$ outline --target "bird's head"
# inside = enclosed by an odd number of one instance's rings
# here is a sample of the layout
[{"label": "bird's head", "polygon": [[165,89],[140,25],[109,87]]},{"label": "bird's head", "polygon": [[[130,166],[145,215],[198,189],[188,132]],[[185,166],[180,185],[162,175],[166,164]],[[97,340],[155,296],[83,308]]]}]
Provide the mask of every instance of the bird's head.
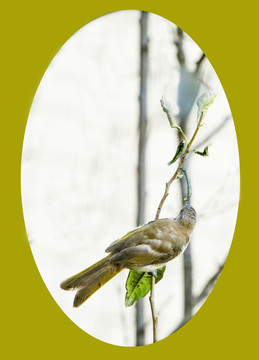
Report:
[{"label": "bird's head", "polygon": [[196,221],[196,213],[195,209],[191,206],[189,205],[185,205],[181,210],[177,217],[176,216],[175,220],[187,229],[191,230],[194,228]]}]

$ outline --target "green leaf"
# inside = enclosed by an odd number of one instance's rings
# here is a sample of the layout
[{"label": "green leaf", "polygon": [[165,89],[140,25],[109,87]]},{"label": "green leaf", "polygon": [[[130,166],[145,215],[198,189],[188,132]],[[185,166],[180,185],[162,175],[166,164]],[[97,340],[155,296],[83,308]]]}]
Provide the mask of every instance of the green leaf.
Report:
[{"label": "green leaf", "polygon": [[163,111],[165,112],[169,121],[171,128],[176,128],[182,135],[185,139],[187,143],[188,142],[187,139],[186,135],[185,135],[180,126],[175,123],[174,122],[170,111],[168,107],[165,103],[164,99],[162,98],[160,101]]},{"label": "green leaf", "polygon": [[181,155],[185,149],[186,147],[186,142],[182,140],[179,144],[177,148],[176,152],[173,158],[169,163],[168,161],[168,165],[170,165],[174,163]]},{"label": "green leaf", "polygon": [[185,169],[181,169],[181,170],[184,174],[186,180],[187,188],[187,195],[184,199],[184,201],[189,201],[191,197],[192,193],[192,189],[190,179],[188,175],[186,170]]},{"label": "green leaf", "polygon": [[208,150],[208,146],[204,148],[203,152],[197,151],[195,149],[195,154],[197,154],[204,157],[209,156]]},{"label": "green leaf", "polygon": [[214,93],[209,91],[201,95],[198,99],[196,103],[198,108],[197,117],[198,120],[201,116],[203,114],[205,115],[207,112],[209,107],[213,102],[216,96]]},{"label": "green leaf", "polygon": [[166,267],[167,266],[163,266],[163,267],[156,270],[156,274],[157,274],[155,281],[155,284],[157,284],[163,277]]},{"label": "green leaf", "polygon": [[[147,295],[151,288],[151,276],[149,273],[145,272],[141,272],[133,270],[130,270],[126,283],[126,289],[125,306],[127,307],[132,306],[135,302],[136,301],[143,297]],[[157,276],[156,274],[155,283],[158,283],[163,277],[163,276],[166,266],[156,270]]]},{"label": "green leaf", "polygon": [[169,109],[165,102],[163,98],[160,101],[161,106],[163,110],[166,114],[169,121],[171,127],[173,128],[177,126],[174,122]]}]

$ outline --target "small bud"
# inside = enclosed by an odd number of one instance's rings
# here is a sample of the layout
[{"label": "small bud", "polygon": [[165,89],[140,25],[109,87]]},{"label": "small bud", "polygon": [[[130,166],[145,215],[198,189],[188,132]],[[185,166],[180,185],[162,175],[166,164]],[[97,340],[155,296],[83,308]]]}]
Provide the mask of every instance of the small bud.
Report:
[{"label": "small bud", "polygon": [[205,93],[198,98],[196,102],[198,109],[197,115],[197,119],[199,119],[201,116],[203,112],[204,116],[207,112],[209,107],[213,102],[216,96],[214,93],[209,91]]},{"label": "small bud", "polygon": [[184,174],[180,172],[179,174],[178,172],[177,179],[182,179],[184,175],[182,175]]}]

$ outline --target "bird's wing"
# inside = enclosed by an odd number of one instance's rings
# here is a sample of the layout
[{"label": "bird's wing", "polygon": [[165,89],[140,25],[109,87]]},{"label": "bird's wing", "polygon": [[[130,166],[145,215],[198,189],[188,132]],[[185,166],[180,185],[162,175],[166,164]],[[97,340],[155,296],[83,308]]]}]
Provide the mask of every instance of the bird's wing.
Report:
[{"label": "bird's wing", "polygon": [[111,253],[111,262],[131,267],[130,264],[143,266],[153,264],[166,262],[178,255],[182,250],[182,245],[180,240],[179,230],[173,219],[160,219],[149,223],[126,234],[125,236],[111,244],[106,251]]},{"label": "bird's wing", "polygon": [[132,264],[142,266],[150,265],[151,264],[162,263],[168,261],[172,254],[162,252],[158,249],[152,247],[152,244],[142,244],[139,245],[128,247],[116,253],[112,254],[110,261],[113,263],[129,266]]},{"label": "bird's wing", "polygon": [[114,250],[117,251],[117,250],[119,251],[124,248],[127,247],[130,241],[132,241],[132,245],[134,240],[131,239],[136,239],[136,236],[138,236],[142,233],[143,229],[146,225],[144,225],[139,227],[138,227],[133,230],[129,232],[125,235],[119,239],[118,239],[111,243],[107,249],[106,248],[105,252],[113,252]]},{"label": "bird's wing", "polygon": [[112,243],[106,250],[106,252],[110,252],[115,253],[119,252],[130,247],[147,244],[151,242],[154,243],[154,247],[157,249],[162,240],[163,242],[167,240],[166,235],[168,229],[168,225],[169,219],[158,219],[160,220],[153,221],[134,230],[126,234],[126,235]]}]

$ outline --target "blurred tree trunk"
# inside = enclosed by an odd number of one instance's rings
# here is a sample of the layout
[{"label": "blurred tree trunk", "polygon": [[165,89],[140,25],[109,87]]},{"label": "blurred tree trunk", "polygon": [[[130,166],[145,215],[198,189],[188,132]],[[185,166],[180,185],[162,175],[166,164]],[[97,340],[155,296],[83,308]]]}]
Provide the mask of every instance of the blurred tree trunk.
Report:
[{"label": "blurred tree trunk", "polygon": [[[183,32],[180,28],[177,28],[177,33],[175,41],[175,45],[177,50],[177,58],[180,68],[180,79],[178,89],[179,122],[179,123],[184,133],[188,135],[188,126],[189,116],[200,88],[202,73],[202,64],[206,58],[203,52],[195,64],[195,68],[192,72],[187,69],[186,62],[186,55],[184,51],[183,44],[184,37]],[[184,310],[183,319],[174,331],[175,332],[187,322],[189,321],[193,314],[193,308],[207,297],[215,284],[223,268],[223,264],[220,265],[215,273],[211,277],[204,286],[204,287],[198,295],[193,295],[193,277],[192,254],[192,246],[190,242],[183,256],[183,271],[184,275],[183,279],[184,283]],[[222,130],[232,116],[227,116],[212,132],[197,145],[198,148],[204,145],[217,133]],[[180,179],[182,205],[184,205],[184,199],[187,195],[187,188],[185,178]],[[185,163],[185,168],[190,175],[189,165],[190,165],[188,157]],[[182,140],[180,133],[178,131],[178,141]]]},{"label": "blurred tree trunk", "polygon": [[[140,25],[140,81],[139,104],[139,134],[138,157],[137,182],[137,217],[136,222],[138,226],[145,222],[145,203],[146,187],[145,170],[146,166],[145,162],[146,150],[146,139],[147,117],[147,84],[148,62],[148,38],[147,34],[148,20],[148,13],[144,12],[141,12]],[[136,346],[144,345],[145,341],[144,314],[144,299],[141,299],[136,302]]]},{"label": "blurred tree trunk", "polygon": [[[204,59],[204,54],[202,54],[196,65],[194,72],[190,72],[187,68],[186,63],[186,57],[183,46],[184,35],[182,29],[177,28],[177,33],[175,41],[175,45],[177,50],[177,58],[180,68],[180,77],[178,89],[179,122],[184,133],[188,135],[188,119],[195,100],[198,94],[201,83],[199,77],[201,63]],[[183,255],[184,290],[184,318],[188,320],[192,317],[193,301],[193,279],[191,243],[190,242]],[[181,191],[182,207],[184,204],[184,199],[187,195],[187,190],[185,178],[180,179]],[[185,163],[185,168],[189,174],[189,162],[188,159]],[[178,136],[179,142],[183,139],[181,135],[178,131]]]},{"label": "blurred tree trunk", "polygon": [[[192,317],[193,299],[193,276],[192,257],[191,244],[190,242],[188,246],[183,254],[183,263],[184,285],[184,318],[187,318],[188,320]],[[184,205],[184,201],[183,200],[187,195],[187,191],[186,182],[184,178],[180,179],[181,192],[182,206]],[[188,159],[185,163],[185,168],[187,171],[187,173],[189,173],[188,166]],[[185,134],[185,132],[184,127],[182,127],[182,128]]]}]

